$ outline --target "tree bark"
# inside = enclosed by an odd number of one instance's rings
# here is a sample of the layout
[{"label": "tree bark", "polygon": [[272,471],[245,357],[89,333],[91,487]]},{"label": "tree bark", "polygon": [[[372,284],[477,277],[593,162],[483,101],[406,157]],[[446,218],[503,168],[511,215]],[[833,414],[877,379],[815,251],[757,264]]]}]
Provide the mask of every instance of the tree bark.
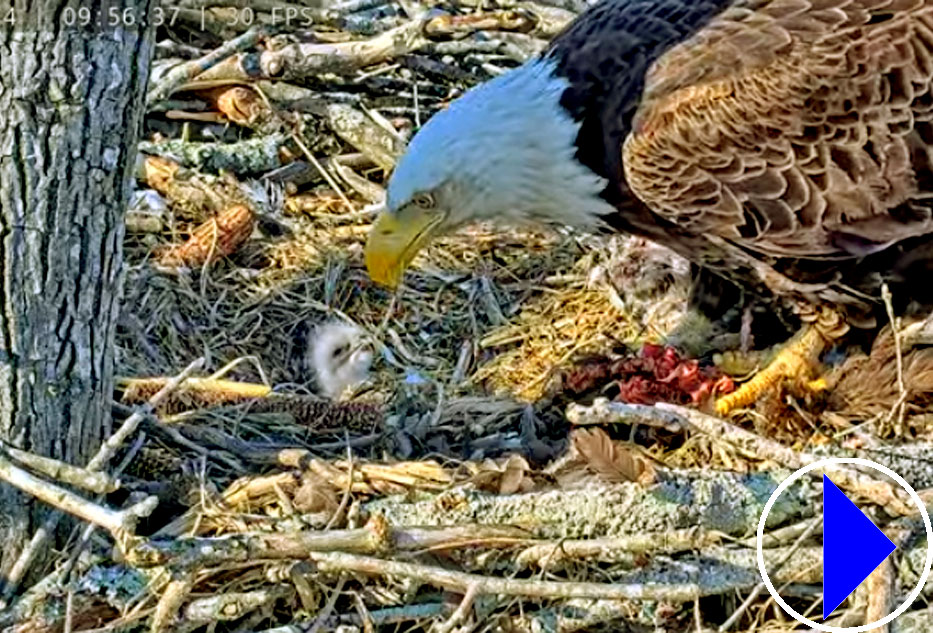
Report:
[{"label": "tree bark", "polygon": [[[100,3],[59,0],[0,0],[0,440],[28,451],[84,465],[108,430],[113,383],[114,335],[121,291],[123,217],[131,190],[131,171],[145,106],[145,93],[152,53],[151,0],[107,0]],[[49,510],[0,483],[0,580],[5,575]]]}]

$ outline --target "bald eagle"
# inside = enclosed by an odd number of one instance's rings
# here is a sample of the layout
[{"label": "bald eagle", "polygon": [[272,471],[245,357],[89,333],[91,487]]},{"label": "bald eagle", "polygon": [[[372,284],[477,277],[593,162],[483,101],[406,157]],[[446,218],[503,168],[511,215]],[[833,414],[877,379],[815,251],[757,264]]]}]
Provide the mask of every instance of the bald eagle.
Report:
[{"label": "bald eagle", "polygon": [[[478,220],[503,220],[622,231],[648,238],[681,254],[703,271],[777,305],[789,305],[802,315],[804,348],[818,351],[853,327],[874,329],[884,315],[880,289],[887,283],[901,310],[933,307],[933,0],[604,0],[581,15],[540,56],[469,91],[435,116],[416,134],[388,183],[386,206],[368,237],[365,260],[372,280],[394,288],[411,259],[432,238]],[[720,413],[749,402],[760,386],[729,398]],[[770,368],[775,375],[800,364],[779,355]],[[799,353],[799,345],[785,347],[786,354]]]}]

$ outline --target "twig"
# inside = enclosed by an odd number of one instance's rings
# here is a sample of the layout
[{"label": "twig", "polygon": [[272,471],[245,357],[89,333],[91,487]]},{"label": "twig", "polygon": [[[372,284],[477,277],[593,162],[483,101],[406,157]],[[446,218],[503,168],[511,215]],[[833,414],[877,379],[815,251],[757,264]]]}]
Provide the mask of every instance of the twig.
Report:
[{"label": "twig", "polygon": [[450,590],[465,592],[474,587],[477,594],[488,595],[496,594],[519,597],[551,599],[587,598],[597,600],[644,600],[683,603],[692,601],[698,597],[721,594],[729,591],[749,588],[752,583],[724,580],[720,583],[673,583],[666,585],[656,583],[604,584],[600,583],[545,581],[489,577],[424,565],[335,552],[314,552],[308,558],[323,571],[335,572],[348,571],[378,576],[393,576],[413,579]]},{"label": "twig", "polygon": [[375,633],[374,623],[369,611],[362,597],[358,591],[353,594],[354,600],[354,605],[363,628],[363,633]]},{"label": "twig", "polygon": [[900,330],[900,323],[894,312],[891,292],[887,284],[882,284],[881,294],[891,326],[895,346],[897,378],[900,396],[885,419],[885,423],[890,422],[896,413],[898,419],[897,426],[899,430],[903,428],[908,393],[904,382],[903,365],[902,336]]},{"label": "twig", "polygon": [[365,208],[357,212],[341,214],[336,214],[309,212],[308,217],[316,217],[325,218],[334,222],[360,219],[373,216],[372,205],[383,202],[385,198],[385,191],[383,187],[359,175],[352,169],[333,159],[328,159],[327,165],[337,176],[341,180],[357,193],[371,203],[370,207]]},{"label": "twig", "polygon": [[446,621],[435,628],[435,633],[450,633],[462,622],[466,619],[479,593],[479,587],[476,585],[470,585],[457,608]]},{"label": "twig", "polygon": [[171,70],[147,95],[147,105],[152,105],[170,96],[173,91],[191,79],[213,67],[236,53],[244,51],[253,47],[268,34],[268,29],[264,26],[258,26],[250,29],[243,34],[229,41],[222,46],[201,58],[181,65]]},{"label": "twig", "polygon": [[69,588],[66,598],[66,609],[63,629],[63,633],[72,633],[73,629],[74,599],[74,590]]},{"label": "twig", "polygon": [[201,357],[192,362],[179,374],[166,382],[164,386],[141,407],[130,416],[113,435],[104,442],[97,454],[87,465],[88,470],[100,470],[106,467],[118,450],[144,419],[153,414],[154,410],[185,382],[189,376],[200,369],[206,361]]},{"label": "twig", "polygon": [[352,494],[354,473],[354,464],[352,450],[349,443],[349,434],[345,432],[347,459],[347,466],[346,485],[343,496],[337,508],[325,527],[325,531],[330,530],[345,513]]},{"label": "twig", "polygon": [[[195,360],[177,376],[170,380],[141,407],[127,418],[120,427],[99,449],[96,455],[91,459],[86,468],[91,471],[104,469],[118,449],[137,428],[139,424],[173,393],[186,378],[203,366],[205,361],[203,357]],[[0,607],[11,599],[37,555],[57,526],[61,518],[59,513],[51,513],[40,528],[35,533],[14,564],[9,571],[0,601]]]},{"label": "twig", "polygon": [[[765,587],[764,583],[759,583],[752,590],[744,601],[728,619],[718,629],[719,633],[723,633],[729,630],[751,605],[757,598]],[[774,572],[778,571],[797,553],[804,543],[815,531],[818,527],[822,525],[822,519],[818,519],[811,522],[807,529],[800,536],[784,557],[775,567]]]},{"label": "twig", "polygon": [[338,195],[349,213],[355,212],[354,208],[339,185],[331,175],[317,159],[310,150],[301,138],[297,132],[292,134],[292,138],[313,165],[324,178],[328,184]]},{"label": "twig", "polygon": [[333,590],[325,606],[319,613],[308,633],[317,633],[322,627],[324,623],[334,609],[336,602],[343,590],[346,580],[346,575],[341,575],[337,585]]}]

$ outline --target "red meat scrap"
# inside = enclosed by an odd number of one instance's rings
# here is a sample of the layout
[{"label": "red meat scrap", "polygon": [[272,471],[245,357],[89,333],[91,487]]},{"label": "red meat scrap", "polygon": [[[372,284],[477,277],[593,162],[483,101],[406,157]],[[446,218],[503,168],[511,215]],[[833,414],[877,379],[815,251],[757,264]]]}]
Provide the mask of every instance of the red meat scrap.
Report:
[{"label": "red meat scrap", "polygon": [[654,344],[645,344],[638,354],[616,360],[590,361],[585,363],[566,374],[563,383],[564,389],[579,394],[598,387],[605,388],[613,383],[618,390],[617,401],[638,404],[654,404],[658,402],[699,405],[706,404],[711,398],[734,391],[734,382],[713,365],[701,366],[698,360],[683,358],[674,347]]}]

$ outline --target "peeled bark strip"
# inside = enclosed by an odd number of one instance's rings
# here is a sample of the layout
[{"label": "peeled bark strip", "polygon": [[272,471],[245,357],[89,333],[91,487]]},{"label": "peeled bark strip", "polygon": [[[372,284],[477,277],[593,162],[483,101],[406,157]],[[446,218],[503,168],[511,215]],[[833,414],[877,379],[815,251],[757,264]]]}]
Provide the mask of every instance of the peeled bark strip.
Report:
[{"label": "peeled bark strip", "polygon": [[[0,12],[12,12],[16,24],[0,23],[0,339],[0,440],[22,449],[81,466],[88,461],[107,429],[113,384],[113,344],[120,294],[124,211],[130,195],[131,175],[153,47],[151,33],[130,25],[150,24],[154,1],[126,0],[98,5],[82,2],[99,28],[68,26],[76,5],[62,0],[34,3],[0,1]],[[39,503],[0,484],[0,578],[6,574],[48,510]],[[119,26],[106,26],[112,16],[119,16]]]}]

